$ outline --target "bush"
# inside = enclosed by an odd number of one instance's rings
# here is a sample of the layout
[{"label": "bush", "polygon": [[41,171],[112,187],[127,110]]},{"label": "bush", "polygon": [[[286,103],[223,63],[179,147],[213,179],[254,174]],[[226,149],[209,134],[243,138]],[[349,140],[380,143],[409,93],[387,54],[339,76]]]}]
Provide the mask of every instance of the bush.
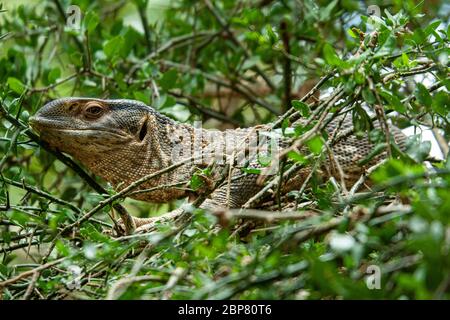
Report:
[{"label": "bush", "polygon": [[[78,0],[72,2],[57,0],[18,5],[9,2],[0,7],[0,241],[2,260],[0,267],[0,288],[3,299],[161,299],[230,299],[449,299],[450,233],[450,162],[447,155],[450,124],[448,63],[449,43],[448,5],[436,0],[432,6],[412,1],[375,1],[368,9],[358,1],[214,1],[147,1],[119,2]],[[333,116],[339,112],[351,114],[356,137],[369,135],[376,144],[373,155],[387,149],[391,157],[380,166],[369,169],[372,184],[364,189],[365,175],[353,186],[343,186],[337,178],[321,181],[314,173],[299,190],[291,191],[285,204],[272,200],[272,210],[290,204],[290,213],[265,212],[271,207],[258,207],[265,216],[249,211],[242,221],[235,219],[224,222],[209,212],[198,210],[181,224],[161,223],[153,233],[113,237],[106,232],[113,227],[113,206],[120,205],[136,216],[158,215],[182,204],[182,200],[162,206],[124,199],[102,208],[88,219],[79,220],[103,199],[103,193],[115,194],[107,184],[89,175],[74,160],[45,144],[28,126],[28,120],[47,101],[64,95],[136,99],[181,122],[203,121],[205,127],[226,128],[244,127],[277,121],[283,132],[298,140],[311,128],[292,124],[292,114],[311,118],[319,111]],[[318,135],[306,142],[311,155],[290,152],[286,165],[312,165],[322,157],[325,139]],[[399,150],[382,129],[372,127],[377,118],[411,130],[406,153]],[[421,132],[432,132],[444,157],[429,158],[431,144],[421,138]],[[82,15],[78,21],[77,7]]]}]

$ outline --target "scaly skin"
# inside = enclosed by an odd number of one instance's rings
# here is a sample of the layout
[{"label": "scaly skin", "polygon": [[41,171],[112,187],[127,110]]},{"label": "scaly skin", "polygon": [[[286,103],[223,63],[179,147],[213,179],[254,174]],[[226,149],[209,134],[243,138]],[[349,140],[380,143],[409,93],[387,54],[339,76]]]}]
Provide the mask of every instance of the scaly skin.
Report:
[{"label": "scaly skin", "polygon": [[[198,129],[186,124],[179,123],[160,114],[143,103],[131,100],[106,100],[90,98],[63,98],[51,102],[42,107],[30,121],[31,125],[49,145],[69,154],[79,161],[95,174],[107,181],[118,191],[144,176],[156,172],[182,160],[191,158],[197,154],[208,154],[215,148],[226,154],[237,158],[245,152],[241,142],[251,135],[268,129],[269,125],[223,132],[215,130]],[[203,190],[193,192],[172,184],[189,181],[193,173],[208,166],[211,162],[206,159],[194,163],[190,162],[141,185],[137,190],[152,188],[163,185],[170,185],[164,189],[133,195],[135,199],[153,202],[166,202],[188,196],[198,196]],[[229,188],[226,182],[219,186],[200,207],[213,210],[222,207],[240,207],[262,188],[257,182],[258,174],[244,174],[235,168]],[[373,147],[367,138],[359,139],[351,136],[333,146],[333,153],[345,173],[345,178],[349,182],[365,170],[358,165],[358,161],[366,157]],[[290,183],[290,190],[301,184],[303,177],[309,173],[309,169],[304,167]],[[391,132],[399,147],[404,148],[405,137],[398,128],[392,127]],[[328,170],[334,162],[326,158],[323,168],[324,175],[333,175],[336,170]],[[155,219],[135,219],[136,226],[142,226]],[[212,181],[219,179],[222,171],[215,169],[210,177]],[[326,129],[330,133],[335,128],[337,121],[333,121]],[[175,216],[181,211],[177,210],[167,216],[171,217]],[[229,147],[229,142],[234,139],[238,142]],[[379,161],[381,157],[377,157],[374,161]],[[225,167],[219,164],[218,169]]]}]

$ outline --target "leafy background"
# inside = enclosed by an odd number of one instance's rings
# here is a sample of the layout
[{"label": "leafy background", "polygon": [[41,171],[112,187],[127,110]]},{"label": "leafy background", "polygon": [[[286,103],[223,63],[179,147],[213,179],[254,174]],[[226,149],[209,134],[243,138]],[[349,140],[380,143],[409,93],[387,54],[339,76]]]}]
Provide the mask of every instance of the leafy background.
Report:
[{"label": "leafy background", "polygon": [[[144,1],[45,1],[3,1],[0,11],[0,255],[0,292],[2,299],[228,299],[352,299],[449,299],[450,275],[450,227],[450,162],[447,157],[450,132],[448,61],[449,47],[449,5],[443,1],[250,1]],[[407,154],[394,150],[393,158],[373,172],[370,192],[361,190],[345,198],[336,182],[312,179],[301,192],[292,192],[298,215],[256,227],[248,233],[237,232],[231,220],[222,228],[215,227],[219,218],[206,212],[196,211],[191,220],[181,225],[163,224],[152,234],[111,237],[106,231],[112,228],[112,209],[108,206],[92,218],[61,234],[102,199],[72,159],[48,148],[28,127],[27,120],[47,101],[62,96],[83,96],[136,99],[147,103],[159,111],[184,123],[202,119],[204,127],[224,129],[249,126],[274,121],[291,107],[305,118],[339,88],[345,95],[339,104],[351,112],[357,135],[369,135],[383,147],[382,132],[369,126],[377,105],[383,105],[381,112],[400,128],[408,128],[411,135]],[[181,205],[182,200],[160,206],[126,199],[121,202],[131,214],[143,217],[163,213]],[[367,267],[377,265],[382,273],[380,289],[369,289],[366,283]],[[68,6],[77,4],[83,13],[79,30],[66,24]],[[425,163],[431,144],[420,140],[425,129],[434,134],[437,159]],[[307,144],[313,153],[320,153],[322,142],[319,138]],[[300,154],[290,153],[290,161],[306,164],[308,160]],[[377,4],[382,17],[369,17],[368,7]],[[318,83],[322,87],[309,99],[299,100]],[[303,128],[293,128],[297,137],[304,133]],[[105,183],[98,181],[111,194],[115,193]],[[310,217],[305,214],[312,211],[321,214]],[[282,122],[286,132],[289,121]]]}]

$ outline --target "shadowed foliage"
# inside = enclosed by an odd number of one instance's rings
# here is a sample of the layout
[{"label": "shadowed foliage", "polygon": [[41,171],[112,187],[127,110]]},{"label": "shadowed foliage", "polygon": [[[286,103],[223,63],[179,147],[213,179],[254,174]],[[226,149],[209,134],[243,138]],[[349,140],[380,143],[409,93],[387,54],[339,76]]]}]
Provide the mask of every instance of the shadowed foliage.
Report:
[{"label": "shadowed foliage", "polygon": [[[449,5],[444,1],[260,1],[209,0],[131,1],[48,0],[44,1],[4,1],[0,6],[0,291],[1,299],[433,299],[449,299],[450,278],[450,164],[447,145],[450,138],[449,69]],[[139,201],[117,194],[108,183],[90,174],[77,160],[48,146],[29,126],[28,121],[47,101],[63,97],[89,97],[139,100],[178,122],[202,121],[203,128],[230,129],[270,123],[291,142],[276,175],[264,180],[265,188],[242,210],[208,211],[194,208],[177,221],[161,221],[151,233],[117,235],[113,230],[119,218],[156,216],[182,206],[187,198],[160,205]],[[319,170],[330,146],[349,137],[368,137],[375,146],[368,157],[360,160],[367,173],[357,176],[353,185],[345,185],[339,175],[327,179]],[[281,195],[282,183],[293,169],[311,167],[299,188]],[[348,115],[354,128],[342,126],[331,136],[325,133],[321,124],[339,115]],[[209,170],[199,170],[182,186],[196,190],[207,188]],[[386,123],[391,123],[408,133],[406,152],[397,148]],[[369,167],[370,160],[382,153],[387,155],[386,162]],[[244,168],[243,172],[259,174],[254,168]]]}]

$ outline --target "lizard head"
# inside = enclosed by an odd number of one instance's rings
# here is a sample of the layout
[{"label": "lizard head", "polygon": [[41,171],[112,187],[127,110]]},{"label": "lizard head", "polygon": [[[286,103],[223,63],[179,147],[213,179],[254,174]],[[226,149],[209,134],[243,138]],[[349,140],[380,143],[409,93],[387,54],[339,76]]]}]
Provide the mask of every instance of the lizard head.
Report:
[{"label": "lizard head", "polygon": [[107,100],[88,98],[63,98],[46,103],[30,120],[30,124],[33,129],[38,132],[42,140],[46,142],[51,146],[74,157],[95,173],[115,185],[127,179],[136,179],[144,173],[146,163],[151,163],[151,159],[146,159],[142,157],[149,157],[149,141],[155,138],[153,132],[161,121],[156,121],[156,112],[141,102],[130,100]]},{"label": "lizard head", "polygon": [[84,151],[108,151],[109,147],[126,143],[128,144],[134,141],[138,143],[142,142],[147,134],[147,118],[151,108],[142,103],[131,100],[106,100],[87,98],[62,98],[50,102],[44,105],[30,120],[31,127],[40,134],[41,138],[52,146],[70,154],[75,153],[79,150]]}]

